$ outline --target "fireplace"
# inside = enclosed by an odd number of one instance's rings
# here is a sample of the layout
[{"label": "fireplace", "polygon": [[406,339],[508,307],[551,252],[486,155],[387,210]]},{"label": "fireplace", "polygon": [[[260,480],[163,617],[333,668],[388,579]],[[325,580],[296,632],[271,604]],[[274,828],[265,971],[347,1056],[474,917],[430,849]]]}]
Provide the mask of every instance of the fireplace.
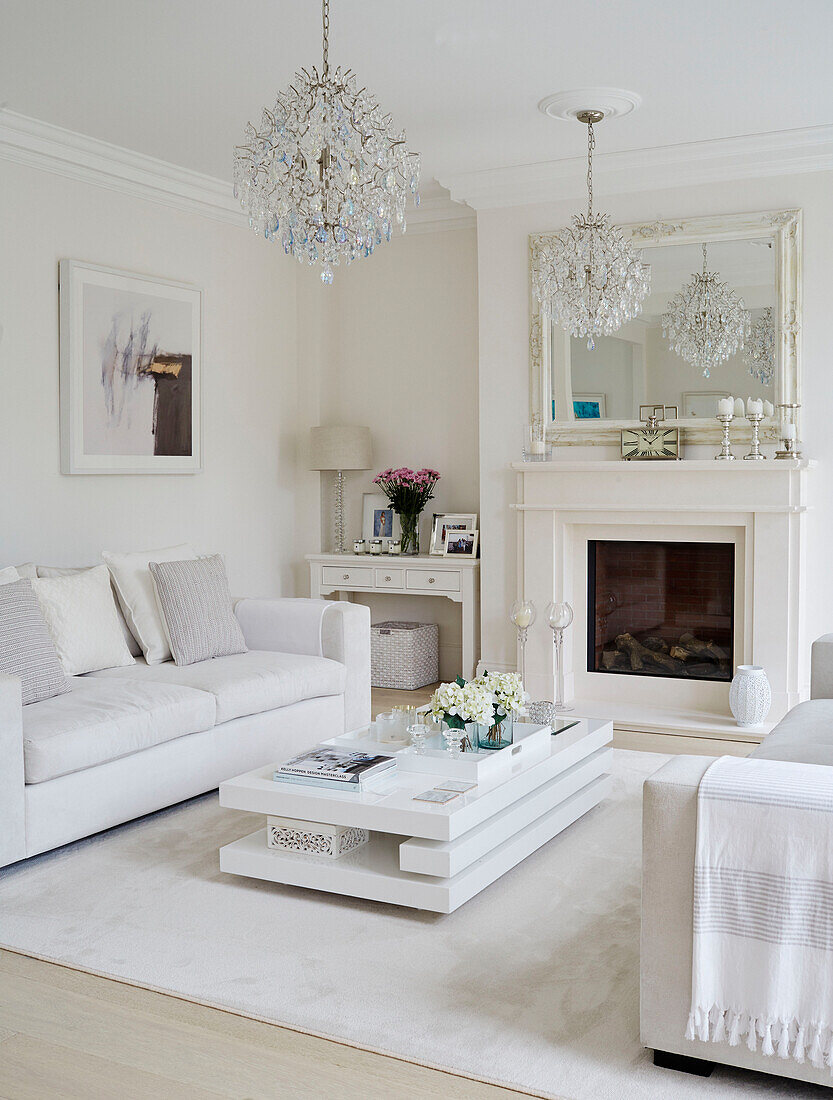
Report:
[{"label": "fireplace", "polygon": [[587,671],[596,673],[730,682],[733,676],[735,547],[732,543],[588,540],[588,562]]}]

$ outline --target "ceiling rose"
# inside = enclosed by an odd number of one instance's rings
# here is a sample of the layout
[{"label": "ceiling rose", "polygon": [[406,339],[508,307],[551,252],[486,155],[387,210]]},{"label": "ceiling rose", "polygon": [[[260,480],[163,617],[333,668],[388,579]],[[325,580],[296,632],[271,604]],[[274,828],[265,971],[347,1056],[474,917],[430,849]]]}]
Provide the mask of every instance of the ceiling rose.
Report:
[{"label": "ceiling rose", "polygon": [[234,190],[255,232],[282,245],[286,254],[311,264],[322,264],[321,279],[326,285],[333,282],[333,266],[372,254],[376,246],[391,239],[395,226],[404,232],[406,200],[409,192],[418,206],[419,156],[407,150],[405,132],[396,129],[371,92],[358,84],[352,70],[329,69],[329,0],[322,0],[323,60],[320,74],[315,67],[300,70],[287,90],[278,93],[273,107],[264,109],[259,130],[250,123],[245,129],[246,142],[235,149]]},{"label": "ceiling rose", "polygon": [[587,109],[588,104],[592,104],[594,110],[601,114],[602,119],[617,118],[625,115],[641,106],[641,96],[634,92],[612,87],[591,87],[580,89],[563,91],[547,96],[539,102],[538,109],[548,117],[571,121],[578,119],[579,114]]}]

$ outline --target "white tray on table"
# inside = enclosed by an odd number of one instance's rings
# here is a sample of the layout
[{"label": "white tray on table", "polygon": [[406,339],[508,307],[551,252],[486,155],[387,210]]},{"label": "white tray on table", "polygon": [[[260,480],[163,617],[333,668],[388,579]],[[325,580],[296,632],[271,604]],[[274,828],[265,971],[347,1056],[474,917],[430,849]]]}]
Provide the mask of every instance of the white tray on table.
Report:
[{"label": "white tray on table", "polygon": [[515,722],[514,727],[514,743],[503,748],[461,754],[454,759],[448,751],[441,733],[428,740],[424,753],[418,754],[412,746],[377,741],[371,737],[371,728],[328,740],[326,744],[341,747],[360,747],[365,751],[392,754],[396,756],[398,771],[424,774],[480,782],[500,779],[542,760],[549,754],[552,734],[551,727]]}]

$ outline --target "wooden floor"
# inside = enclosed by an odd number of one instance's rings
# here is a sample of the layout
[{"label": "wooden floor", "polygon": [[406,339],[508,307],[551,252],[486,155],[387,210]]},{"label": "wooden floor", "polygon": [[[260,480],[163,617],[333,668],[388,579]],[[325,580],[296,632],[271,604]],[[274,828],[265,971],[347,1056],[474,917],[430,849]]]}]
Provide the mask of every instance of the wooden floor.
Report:
[{"label": "wooden floor", "polygon": [[[294,1100],[403,1100],[419,1097],[453,1100],[505,1100],[522,1094],[275,1026],[6,951],[0,951],[0,1100],[193,1100],[213,1097]],[[751,744],[650,734],[627,733],[615,735],[614,744],[622,748],[667,753],[748,754]],[[400,702],[413,701],[420,705],[430,696],[431,687],[418,692],[373,691],[373,714]]]}]

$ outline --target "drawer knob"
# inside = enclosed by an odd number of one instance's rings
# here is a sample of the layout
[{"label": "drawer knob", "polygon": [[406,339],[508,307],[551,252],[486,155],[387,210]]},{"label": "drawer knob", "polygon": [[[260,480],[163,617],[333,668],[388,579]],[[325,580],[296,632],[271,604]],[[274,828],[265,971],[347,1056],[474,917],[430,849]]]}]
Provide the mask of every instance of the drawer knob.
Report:
[{"label": "drawer knob", "polygon": [[344,573],[342,579],[346,581],[350,579],[350,577],[349,573]]},{"label": "drawer knob", "polygon": [[435,578],[433,577],[429,577],[428,579],[428,583],[431,584],[435,583]]},{"label": "drawer knob", "polygon": [[390,575],[386,575],[384,578],[384,579],[386,582],[390,582],[391,581],[391,577]]}]

